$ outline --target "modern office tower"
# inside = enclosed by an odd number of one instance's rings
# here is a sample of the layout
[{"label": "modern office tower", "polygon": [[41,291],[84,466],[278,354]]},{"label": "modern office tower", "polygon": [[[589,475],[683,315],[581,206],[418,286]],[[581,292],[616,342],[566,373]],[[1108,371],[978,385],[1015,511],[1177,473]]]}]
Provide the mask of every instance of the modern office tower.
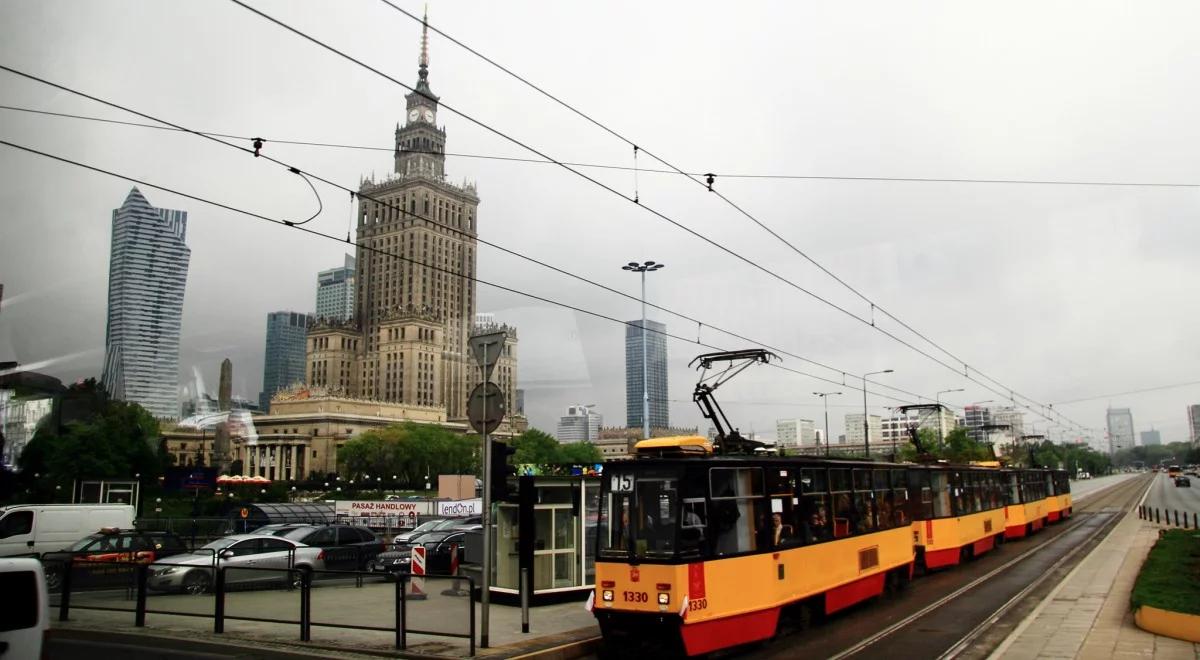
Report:
[{"label": "modern office tower", "polygon": [[778,419],[776,423],[776,447],[782,449],[793,449],[801,447],[814,446],[817,442],[817,433],[813,420],[801,419]]},{"label": "modern office tower", "polygon": [[316,316],[338,321],[348,320],[353,316],[355,293],[355,257],[345,254],[343,266],[319,272],[316,299]]},{"label": "modern office tower", "polygon": [[[845,433],[846,443],[853,445],[865,443],[863,413],[850,413],[845,415]],[[881,442],[883,441],[881,417],[877,415],[868,415],[868,422],[871,442]]]},{"label": "modern office tower", "polygon": [[589,442],[596,442],[600,437],[600,431],[602,424],[602,415],[593,410],[593,406],[580,404],[568,407],[566,415],[560,418],[557,428],[556,437],[560,443]]},{"label": "modern office tower", "polygon": [[1162,445],[1160,431],[1152,429],[1140,433],[1141,446]]},{"label": "modern office tower", "polygon": [[[630,321],[626,328],[626,392],[627,426],[631,428],[643,428],[643,355],[645,359],[650,428],[669,428],[666,329],[665,324],[647,320],[644,334],[641,319]],[[645,345],[643,352],[643,333]]]},{"label": "modern office tower", "polygon": [[1107,425],[1109,437],[1109,453],[1113,454],[1124,449],[1131,449],[1134,445],[1134,430],[1131,412],[1129,408],[1107,408]]},{"label": "modern office tower", "polygon": [[359,190],[354,307],[353,317],[343,323],[321,318],[308,334],[307,376],[309,385],[340,386],[348,396],[444,410],[449,419],[460,420],[466,417],[466,399],[470,385],[468,371],[475,364],[467,341],[475,322],[475,291],[478,197],[474,183],[450,183],[445,172],[446,131],[437,124],[438,98],[428,85],[428,27],[422,35],[417,84],[406,97],[405,125],[397,125],[394,136],[394,172],[385,180],[364,179]]},{"label": "modern office tower", "polygon": [[157,418],[177,418],[179,414],[179,351],[182,311],[190,254],[185,242],[187,215],[185,211],[154,208],[135,186],[129,193],[121,207],[113,211],[105,359],[102,381],[112,398],[138,403]]},{"label": "modern office tower", "polygon": [[314,322],[314,315],[285,311],[279,311],[267,314],[266,341],[264,359],[263,388],[259,398],[259,408],[264,412],[269,412],[269,405],[271,397],[280,390],[305,380],[306,338],[308,329]]}]

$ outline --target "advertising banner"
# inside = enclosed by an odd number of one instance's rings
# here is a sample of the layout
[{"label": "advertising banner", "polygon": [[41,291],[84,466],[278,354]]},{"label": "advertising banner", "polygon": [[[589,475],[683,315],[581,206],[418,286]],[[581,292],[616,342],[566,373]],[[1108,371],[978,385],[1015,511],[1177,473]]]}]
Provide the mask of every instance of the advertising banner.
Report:
[{"label": "advertising banner", "polygon": [[437,508],[437,515],[447,517],[462,517],[482,514],[482,501],[480,498],[455,501],[442,501],[436,502]]},{"label": "advertising banner", "polygon": [[377,501],[337,500],[335,504],[335,514],[339,520],[346,518],[366,518],[365,525],[372,527],[388,527],[409,528],[417,526],[419,516],[430,515],[432,508],[431,503],[427,501]]}]

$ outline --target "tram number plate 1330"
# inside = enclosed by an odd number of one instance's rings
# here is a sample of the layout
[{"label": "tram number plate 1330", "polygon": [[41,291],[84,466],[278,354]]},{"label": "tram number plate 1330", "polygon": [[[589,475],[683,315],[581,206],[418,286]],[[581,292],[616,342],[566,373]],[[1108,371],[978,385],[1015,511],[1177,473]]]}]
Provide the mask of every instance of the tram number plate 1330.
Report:
[{"label": "tram number plate 1330", "polygon": [[629,474],[615,474],[611,476],[610,486],[611,492],[632,492],[634,481],[633,476]]}]

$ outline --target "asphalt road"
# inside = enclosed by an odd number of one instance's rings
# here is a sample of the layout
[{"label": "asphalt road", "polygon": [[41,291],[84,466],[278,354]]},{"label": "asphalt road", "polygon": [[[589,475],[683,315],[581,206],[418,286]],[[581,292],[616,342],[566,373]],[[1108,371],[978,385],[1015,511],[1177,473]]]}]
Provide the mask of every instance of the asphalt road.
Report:
[{"label": "asphalt road", "polygon": [[1173,512],[1178,511],[1181,517],[1186,511],[1190,520],[1193,516],[1200,514],[1200,478],[1190,477],[1193,486],[1187,487],[1181,487],[1175,486],[1172,480],[1164,473],[1158,473],[1154,475],[1154,483],[1143,504],[1152,508]]}]

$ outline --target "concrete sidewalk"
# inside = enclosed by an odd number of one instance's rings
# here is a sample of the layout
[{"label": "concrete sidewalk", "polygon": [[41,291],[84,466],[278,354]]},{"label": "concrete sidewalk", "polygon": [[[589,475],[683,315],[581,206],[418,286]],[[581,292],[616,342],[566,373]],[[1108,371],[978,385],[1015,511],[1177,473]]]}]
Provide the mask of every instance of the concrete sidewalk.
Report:
[{"label": "concrete sidewalk", "polygon": [[[356,658],[371,657],[464,658],[471,656],[467,639],[409,633],[405,651],[396,651],[394,633],[322,626],[313,626],[311,643],[299,642],[298,625],[234,620],[227,620],[224,634],[213,634],[211,618],[148,613],[146,628],[134,627],[132,610],[120,612],[72,609],[69,622],[57,622],[57,608],[51,608],[52,629],[71,637],[106,635],[117,641],[142,647],[161,645],[168,639],[203,644],[219,644],[232,649],[230,656],[257,657],[256,650],[264,657],[291,654],[310,654],[320,657]],[[476,648],[476,657],[567,659],[594,652],[598,645],[599,629],[595,619],[580,601],[530,608],[530,633],[522,633],[520,608],[492,603],[489,648]],[[410,626],[414,628],[425,622],[427,628],[437,627],[428,615],[417,616],[416,605],[410,607]],[[339,616],[326,612],[321,619],[356,623],[355,617]],[[344,614],[354,614],[352,607],[346,605]],[[479,604],[475,603],[477,624],[479,620]],[[448,616],[444,613],[431,613],[435,617]],[[362,590],[345,590],[352,595]]]},{"label": "concrete sidewalk", "polygon": [[1135,511],[1130,511],[1113,530],[1043,601],[992,654],[989,659],[1022,660],[1036,658],[1153,658],[1157,660],[1197,660],[1200,656],[1200,645],[1148,633],[1135,626],[1129,604],[1131,591],[1144,560],[1157,538],[1159,526],[1140,520]]}]

